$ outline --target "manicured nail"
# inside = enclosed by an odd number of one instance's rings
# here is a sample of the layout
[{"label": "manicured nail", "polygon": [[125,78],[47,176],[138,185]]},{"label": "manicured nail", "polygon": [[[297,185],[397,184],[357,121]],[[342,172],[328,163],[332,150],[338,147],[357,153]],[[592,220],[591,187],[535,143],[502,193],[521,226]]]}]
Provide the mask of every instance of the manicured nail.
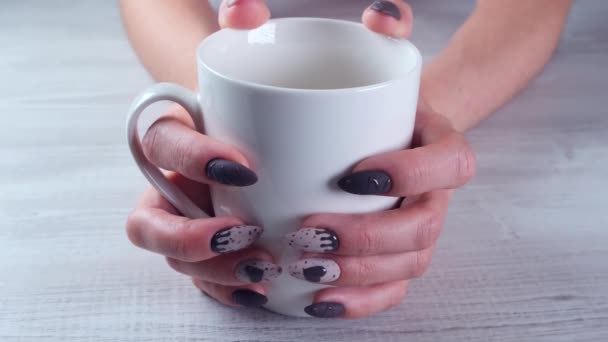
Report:
[{"label": "manicured nail", "polygon": [[246,289],[237,290],[232,293],[232,298],[235,303],[242,306],[247,307],[260,307],[267,303],[267,297],[257,292]]},{"label": "manicured nail", "polygon": [[263,229],[259,227],[243,225],[224,229],[217,232],[213,237],[211,241],[211,249],[217,253],[226,253],[246,248],[252,244],[261,236]]},{"label": "manicured nail", "polygon": [[281,267],[273,263],[260,260],[249,260],[241,263],[236,267],[235,275],[238,280],[247,283],[251,283],[268,282],[278,277],[282,271]]},{"label": "manicured nail", "polygon": [[391,16],[397,20],[401,20],[401,14],[399,9],[398,6],[393,3],[389,1],[382,0],[378,0],[373,3],[370,8],[380,13]]},{"label": "manicured nail", "polygon": [[231,7],[235,5],[240,1],[238,0],[228,0],[227,3],[227,7]]},{"label": "manicured nail", "polygon": [[286,235],[286,240],[289,246],[301,251],[316,253],[325,253],[335,251],[339,248],[339,240],[336,234],[332,230],[324,228],[303,228],[290,234]]},{"label": "manicured nail", "polygon": [[209,162],[206,167],[206,173],[209,178],[221,184],[233,186],[248,186],[256,183],[258,179],[256,174],[251,170],[240,164],[232,161],[221,159],[214,159]]},{"label": "manicured nail", "polygon": [[291,276],[314,283],[323,283],[332,282],[338,279],[340,275],[340,267],[336,262],[330,259],[316,258],[306,258],[289,265],[288,270]]},{"label": "manicured nail", "polygon": [[383,171],[361,171],[346,176],[339,180],[338,185],[341,189],[352,194],[365,195],[378,195],[390,192],[392,185],[392,181],[389,175]]},{"label": "manicured nail", "polygon": [[306,313],[314,317],[323,318],[334,318],[343,315],[345,311],[345,307],[341,304],[336,302],[320,302],[307,306],[304,310]]}]

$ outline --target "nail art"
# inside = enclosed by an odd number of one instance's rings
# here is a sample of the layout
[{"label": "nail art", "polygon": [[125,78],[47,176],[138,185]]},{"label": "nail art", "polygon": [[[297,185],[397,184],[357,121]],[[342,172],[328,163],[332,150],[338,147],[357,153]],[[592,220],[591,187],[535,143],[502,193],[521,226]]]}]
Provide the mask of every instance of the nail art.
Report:
[{"label": "nail art", "polygon": [[214,159],[209,162],[206,167],[206,173],[209,178],[221,184],[233,186],[248,186],[256,183],[258,179],[256,174],[251,170],[240,164],[232,161],[221,159]]},{"label": "nail art", "polygon": [[243,225],[243,226],[228,228],[218,231],[213,237],[211,241],[211,249],[217,253],[226,253],[246,248],[252,244],[261,236],[263,229],[259,227]]},{"label": "nail art", "polygon": [[286,236],[286,240],[289,246],[301,251],[316,253],[325,253],[335,251],[339,248],[339,240],[336,234],[332,230],[324,228],[303,228],[287,235]]},{"label": "nail art", "polygon": [[242,306],[247,307],[260,307],[267,303],[267,297],[257,292],[246,289],[237,290],[232,293],[232,298],[235,303]]},{"label": "nail art", "polygon": [[228,0],[227,3],[227,7],[231,7],[237,4],[240,0]]},{"label": "nail art", "polygon": [[282,271],[281,267],[273,263],[260,260],[249,260],[241,263],[236,267],[235,275],[238,280],[247,283],[251,283],[268,282],[278,277]]},{"label": "nail art", "polygon": [[352,194],[365,195],[378,195],[390,192],[392,185],[392,181],[389,175],[383,171],[361,171],[346,176],[339,180],[338,185],[341,189]]},{"label": "nail art", "polygon": [[345,307],[341,303],[333,302],[320,302],[307,306],[304,310],[306,313],[314,317],[323,318],[334,318],[343,315],[345,311]]},{"label": "nail art", "polygon": [[288,270],[291,276],[314,283],[323,283],[332,282],[338,279],[340,275],[340,267],[336,262],[330,259],[316,258],[308,258],[289,265]]},{"label": "nail art", "polygon": [[373,3],[370,8],[380,13],[391,16],[397,20],[401,20],[401,14],[399,9],[397,5],[389,1],[382,0],[378,0]]}]

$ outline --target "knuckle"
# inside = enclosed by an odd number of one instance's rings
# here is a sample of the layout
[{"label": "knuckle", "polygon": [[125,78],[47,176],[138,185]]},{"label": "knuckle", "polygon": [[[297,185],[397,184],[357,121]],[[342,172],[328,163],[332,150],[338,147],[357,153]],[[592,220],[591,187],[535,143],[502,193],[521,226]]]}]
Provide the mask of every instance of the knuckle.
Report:
[{"label": "knuckle", "polygon": [[357,249],[358,255],[370,255],[375,249],[375,245],[376,241],[374,232],[369,227],[368,229],[366,225],[359,230],[359,237],[357,243]]},{"label": "knuckle", "polygon": [[457,151],[456,162],[456,166],[457,178],[460,184],[465,184],[471,180],[475,176],[476,172],[476,159],[474,154],[469,144],[465,139],[460,133],[454,133],[458,136],[455,138],[459,140],[459,147]]},{"label": "knuckle", "polygon": [[190,223],[179,222],[174,224],[171,228],[171,234],[172,238],[168,240],[168,250],[170,255],[182,261],[189,262],[193,262],[197,261],[194,253],[195,249],[191,247],[192,241],[189,237],[189,231],[191,230]]},{"label": "knuckle", "polygon": [[127,236],[131,243],[139,247],[143,247],[144,243],[144,238],[142,228],[141,215],[139,210],[135,209],[128,215],[126,224],[126,228]]},{"label": "knuckle", "polygon": [[434,209],[428,206],[424,211],[423,218],[420,222],[416,228],[415,249],[418,250],[423,250],[429,248],[434,245],[440,234],[442,225],[442,215]]},{"label": "knuckle", "polygon": [[411,158],[408,162],[408,166],[404,172],[403,183],[402,185],[405,190],[406,188],[408,192],[415,193],[419,192],[420,188],[420,184],[427,184],[430,174],[429,170],[422,161],[418,158]]},{"label": "knuckle", "polygon": [[142,146],[144,153],[148,159],[159,166],[177,171],[185,175],[199,175],[198,164],[193,161],[202,160],[198,155],[202,150],[193,137],[180,131],[175,131],[177,125],[182,125],[173,118],[162,118],[150,126],[142,141]]},{"label": "knuckle", "polygon": [[158,160],[160,154],[159,152],[162,144],[160,144],[160,138],[163,133],[162,132],[163,128],[162,121],[159,120],[151,125],[145,134],[142,140],[142,146],[144,153],[148,159],[154,161]]},{"label": "knuckle", "polygon": [[371,284],[373,278],[373,274],[374,266],[366,262],[359,258],[355,263],[353,278],[352,282],[354,286],[362,286]]},{"label": "knuckle", "polygon": [[197,151],[199,151],[193,141],[189,141],[192,140],[182,137],[176,138],[175,147],[175,166],[176,170],[181,172],[186,175],[194,175],[201,172],[199,170],[195,170],[196,168],[193,161],[200,159],[196,155]]},{"label": "knuckle", "polygon": [[413,278],[418,278],[424,275],[429,268],[431,259],[431,255],[428,251],[424,250],[425,251],[419,251],[414,253],[414,257],[411,274]]},{"label": "knuckle", "polygon": [[392,292],[390,296],[390,302],[388,308],[393,308],[399,306],[404,300],[406,295],[407,289],[407,285],[405,284],[399,284],[399,286],[393,291]]},{"label": "knuckle", "polygon": [[179,261],[176,259],[168,257],[165,258],[168,265],[169,267],[178,272],[181,272],[180,265]]}]

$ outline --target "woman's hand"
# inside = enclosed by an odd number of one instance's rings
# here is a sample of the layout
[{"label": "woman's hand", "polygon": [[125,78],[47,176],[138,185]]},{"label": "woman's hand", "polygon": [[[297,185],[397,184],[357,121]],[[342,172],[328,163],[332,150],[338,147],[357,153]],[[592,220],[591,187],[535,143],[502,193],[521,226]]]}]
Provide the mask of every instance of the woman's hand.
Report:
[{"label": "woman's hand", "polygon": [[455,130],[447,119],[431,111],[420,111],[417,118],[414,139],[414,148],[400,151],[386,153],[369,158],[356,165],[351,173],[340,180],[339,185],[344,191],[358,195],[378,195],[405,198],[396,209],[370,214],[323,214],[311,216],[304,221],[301,229],[287,236],[286,241],[289,245],[306,253],[301,260],[289,266],[288,270],[291,275],[306,281],[322,283],[337,286],[319,291],[314,301],[305,311],[311,315],[319,317],[335,317],[358,318],[393,307],[401,302],[405,294],[409,279],[419,277],[428,269],[436,242],[444,223],[452,191],[468,182],[475,175],[475,158],[463,135]]},{"label": "woman's hand", "polygon": [[[273,262],[272,254],[257,248],[249,248],[262,233],[262,228],[249,225],[236,217],[217,217],[193,220],[182,216],[151,186],[144,194],[136,208],[129,217],[127,224],[128,236],[135,245],[167,257],[168,264],[177,271],[192,277],[196,285],[211,296],[228,305],[243,306],[262,306],[266,301],[264,283],[278,276],[282,270]],[[234,148],[210,138],[194,130],[188,114],[180,107],[176,107],[170,113],[153,124],[144,136],[142,143],[147,158],[158,167],[171,171],[168,177],[196,203],[207,212],[212,212],[209,196],[208,185],[213,184],[220,186],[249,186],[257,181],[257,175],[250,169],[244,156]]]}]

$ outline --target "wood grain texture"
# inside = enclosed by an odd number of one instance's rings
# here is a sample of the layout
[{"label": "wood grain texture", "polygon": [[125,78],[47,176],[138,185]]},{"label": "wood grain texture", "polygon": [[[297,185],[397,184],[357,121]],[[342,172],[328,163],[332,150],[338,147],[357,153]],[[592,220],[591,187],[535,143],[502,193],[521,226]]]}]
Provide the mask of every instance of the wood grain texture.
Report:
[{"label": "wood grain texture", "polygon": [[[170,271],[161,258],[131,246],[124,235],[124,219],[146,183],[128,156],[123,130],[125,113],[133,96],[151,81],[135,59],[122,32],[115,1],[62,1],[7,0],[0,2],[0,341],[335,341],[606,341],[608,337],[608,219],[605,196],[608,189],[608,114],[606,108],[608,69],[608,3],[603,0],[577,1],[559,51],[544,73],[518,98],[469,135],[479,159],[479,176],[456,196],[432,268],[423,279],[414,282],[406,302],[398,308],[361,321],[345,321],[286,318],[260,311],[227,309],[200,295],[185,278]],[[417,17],[414,41],[428,58],[435,55],[470,11],[473,1],[412,0]],[[290,9],[306,15],[324,15],[355,19],[366,2],[307,0]],[[276,8],[281,1],[273,1],[275,14],[293,14],[288,7]]]}]

